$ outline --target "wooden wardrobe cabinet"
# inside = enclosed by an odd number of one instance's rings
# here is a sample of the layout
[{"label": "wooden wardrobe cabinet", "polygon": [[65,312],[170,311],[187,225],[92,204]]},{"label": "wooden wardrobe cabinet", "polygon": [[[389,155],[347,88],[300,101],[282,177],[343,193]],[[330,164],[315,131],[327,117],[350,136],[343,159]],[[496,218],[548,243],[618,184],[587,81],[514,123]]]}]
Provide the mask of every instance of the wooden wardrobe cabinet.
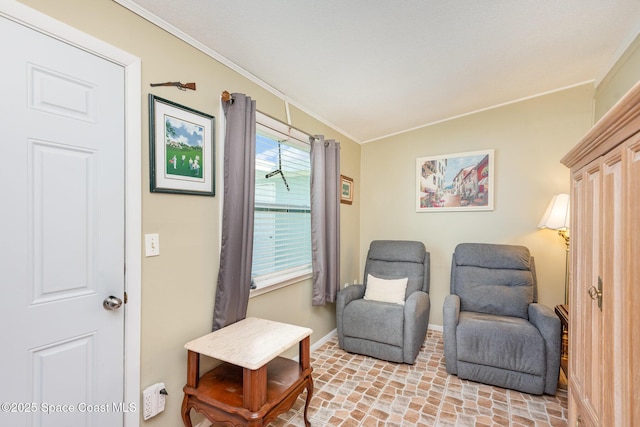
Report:
[{"label": "wooden wardrobe cabinet", "polygon": [[571,169],[571,267],[569,301],[570,322],[569,361],[569,426],[640,426],[640,190],[640,84],[638,84],[605,115],[561,161]]}]

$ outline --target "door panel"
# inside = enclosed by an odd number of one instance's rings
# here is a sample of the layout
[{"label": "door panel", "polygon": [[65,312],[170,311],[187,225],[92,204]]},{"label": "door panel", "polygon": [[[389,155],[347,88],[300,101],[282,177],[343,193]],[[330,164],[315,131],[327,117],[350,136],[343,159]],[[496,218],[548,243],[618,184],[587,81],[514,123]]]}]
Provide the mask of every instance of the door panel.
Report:
[{"label": "door panel", "polygon": [[30,108],[63,116],[95,123],[96,119],[97,88],[86,82],[68,75],[60,74],[54,71],[29,63],[27,67],[29,82],[29,88],[28,100]]},{"label": "door panel", "polygon": [[586,204],[585,209],[587,240],[585,263],[586,270],[581,283],[577,285],[578,291],[578,299],[582,300],[585,308],[584,313],[586,313],[581,329],[585,342],[584,352],[585,362],[585,395],[588,410],[596,419],[600,420],[602,411],[601,392],[602,374],[601,370],[602,338],[602,311],[598,306],[598,302],[590,297],[589,290],[592,286],[597,288],[600,277],[601,265],[601,204],[601,172],[599,162],[596,168],[587,170],[585,200]]},{"label": "door panel", "polygon": [[[65,396],[66,402],[92,402],[91,391],[94,387],[95,376],[93,370],[94,346],[95,333],[84,336],[76,337],[59,342],[51,343],[43,347],[30,350],[30,357],[32,361],[32,376],[34,383],[32,385],[34,402],[40,402],[40,409],[34,413],[34,425],[43,426],[72,425],[81,425],[90,422],[86,414],[81,411],[81,407],[74,405],[78,410],[71,413],[53,413],[47,414],[49,407],[41,405],[59,401],[59,396]],[[73,365],[74,375],[68,375],[68,365]]]},{"label": "door panel", "polygon": [[[34,405],[32,411],[0,412],[0,425],[25,426],[122,426],[123,414],[116,410],[123,399],[124,310],[106,311],[101,302],[110,295],[124,297],[124,71],[122,67],[6,19],[0,17],[0,53],[3,58],[3,78],[12,83],[5,86],[0,102],[2,122],[0,189],[4,202],[0,211],[0,268],[2,272],[0,308],[3,323],[0,401]],[[49,405],[68,405],[74,412],[45,413]],[[110,410],[87,411],[87,405],[95,405]]]},{"label": "door panel", "polygon": [[[600,362],[602,357],[602,314],[597,302],[590,297],[589,288],[594,284],[597,288],[601,262],[600,244],[601,236],[601,187],[602,175],[600,162],[595,162],[574,174],[572,180],[572,214],[571,223],[572,230],[578,230],[571,235],[572,261],[574,274],[571,280],[571,293],[569,303],[570,313],[586,313],[582,316],[570,316],[569,397],[571,407],[575,408],[571,413],[570,423],[575,426],[580,416],[580,425],[597,426],[601,417],[602,408],[601,395],[602,371]],[[574,400],[574,396],[584,396],[583,400]]]},{"label": "door panel", "polygon": [[626,204],[624,211],[626,212],[624,230],[636,230],[632,237],[626,239],[628,251],[625,255],[627,260],[634,260],[634,262],[625,262],[623,269],[624,304],[617,309],[623,310],[623,340],[628,344],[621,349],[624,364],[621,369],[627,380],[623,382],[624,412],[628,417],[625,421],[627,425],[640,425],[640,394],[638,390],[640,383],[640,317],[636,312],[640,304],[640,293],[638,289],[638,279],[640,275],[640,248],[640,240],[636,231],[640,229],[640,180],[640,135],[636,135],[625,145],[625,173],[624,200]]},{"label": "door panel", "polygon": [[31,304],[59,301],[84,295],[95,293],[95,283],[92,279],[94,268],[91,262],[94,258],[96,205],[96,151],[42,141],[28,140],[28,168],[31,172],[27,192],[32,205],[28,210],[33,217],[29,220],[33,226],[32,246],[29,250],[31,270],[34,276],[31,282],[33,286]]},{"label": "door panel", "polygon": [[622,191],[623,179],[622,156],[622,147],[618,147],[607,155],[603,160],[602,233],[602,308],[604,329],[602,340],[603,352],[600,364],[603,372],[602,395],[607,397],[607,404],[603,405],[603,409],[601,421],[602,425],[629,425],[622,421],[624,417],[623,408],[624,396],[621,388],[624,363],[619,349],[623,347],[623,339],[622,332],[623,328],[624,300],[622,281],[622,261],[624,257],[624,236],[622,236]]}]

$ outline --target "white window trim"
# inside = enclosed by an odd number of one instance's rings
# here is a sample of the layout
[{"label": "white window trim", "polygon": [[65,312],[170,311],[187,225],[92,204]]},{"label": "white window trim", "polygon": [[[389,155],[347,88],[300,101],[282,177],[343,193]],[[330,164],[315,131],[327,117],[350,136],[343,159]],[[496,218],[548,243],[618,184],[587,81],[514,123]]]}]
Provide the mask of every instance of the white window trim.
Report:
[{"label": "white window trim", "polygon": [[270,274],[257,277],[254,279],[254,283],[258,288],[250,290],[250,298],[257,296],[294,284],[299,283],[312,277],[312,269],[310,265],[308,268],[300,269],[290,269],[294,271],[285,270]]}]

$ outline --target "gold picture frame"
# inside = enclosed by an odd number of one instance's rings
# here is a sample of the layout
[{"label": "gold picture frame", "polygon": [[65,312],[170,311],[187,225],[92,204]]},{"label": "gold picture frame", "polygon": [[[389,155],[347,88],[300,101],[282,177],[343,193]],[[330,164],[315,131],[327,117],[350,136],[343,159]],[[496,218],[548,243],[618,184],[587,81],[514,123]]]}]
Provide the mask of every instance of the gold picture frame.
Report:
[{"label": "gold picture frame", "polygon": [[346,204],[351,205],[353,201],[354,180],[351,178],[344,175],[340,175],[341,180],[340,193],[340,202]]}]

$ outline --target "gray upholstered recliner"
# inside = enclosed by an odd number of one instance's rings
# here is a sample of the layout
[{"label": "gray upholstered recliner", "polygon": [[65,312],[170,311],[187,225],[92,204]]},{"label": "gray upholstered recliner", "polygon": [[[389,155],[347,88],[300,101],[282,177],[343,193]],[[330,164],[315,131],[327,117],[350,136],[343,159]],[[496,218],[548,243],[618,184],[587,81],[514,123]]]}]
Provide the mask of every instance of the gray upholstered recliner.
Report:
[{"label": "gray upholstered recliner", "polygon": [[545,394],[555,395],[559,374],[561,343],[561,329],[560,320],[549,307],[537,303],[537,286],[534,262],[527,247],[507,245],[465,243],[457,246],[453,255],[450,287],[452,293],[445,298],[443,314],[443,324],[446,368],[448,372],[461,378],[534,394]]},{"label": "gray upholstered recliner", "polygon": [[[423,243],[412,241],[386,241],[380,240],[371,242],[365,266],[364,284],[352,285],[341,290],[337,296],[336,312],[339,346],[346,351],[370,356],[380,359],[401,363],[413,364],[426,336],[430,310],[429,288],[430,282],[430,254],[426,251]],[[401,279],[408,278],[405,292],[399,297],[404,303],[383,302],[364,298],[369,275],[379,279]],[[385,281],[375,280],[384,287]]]}]

